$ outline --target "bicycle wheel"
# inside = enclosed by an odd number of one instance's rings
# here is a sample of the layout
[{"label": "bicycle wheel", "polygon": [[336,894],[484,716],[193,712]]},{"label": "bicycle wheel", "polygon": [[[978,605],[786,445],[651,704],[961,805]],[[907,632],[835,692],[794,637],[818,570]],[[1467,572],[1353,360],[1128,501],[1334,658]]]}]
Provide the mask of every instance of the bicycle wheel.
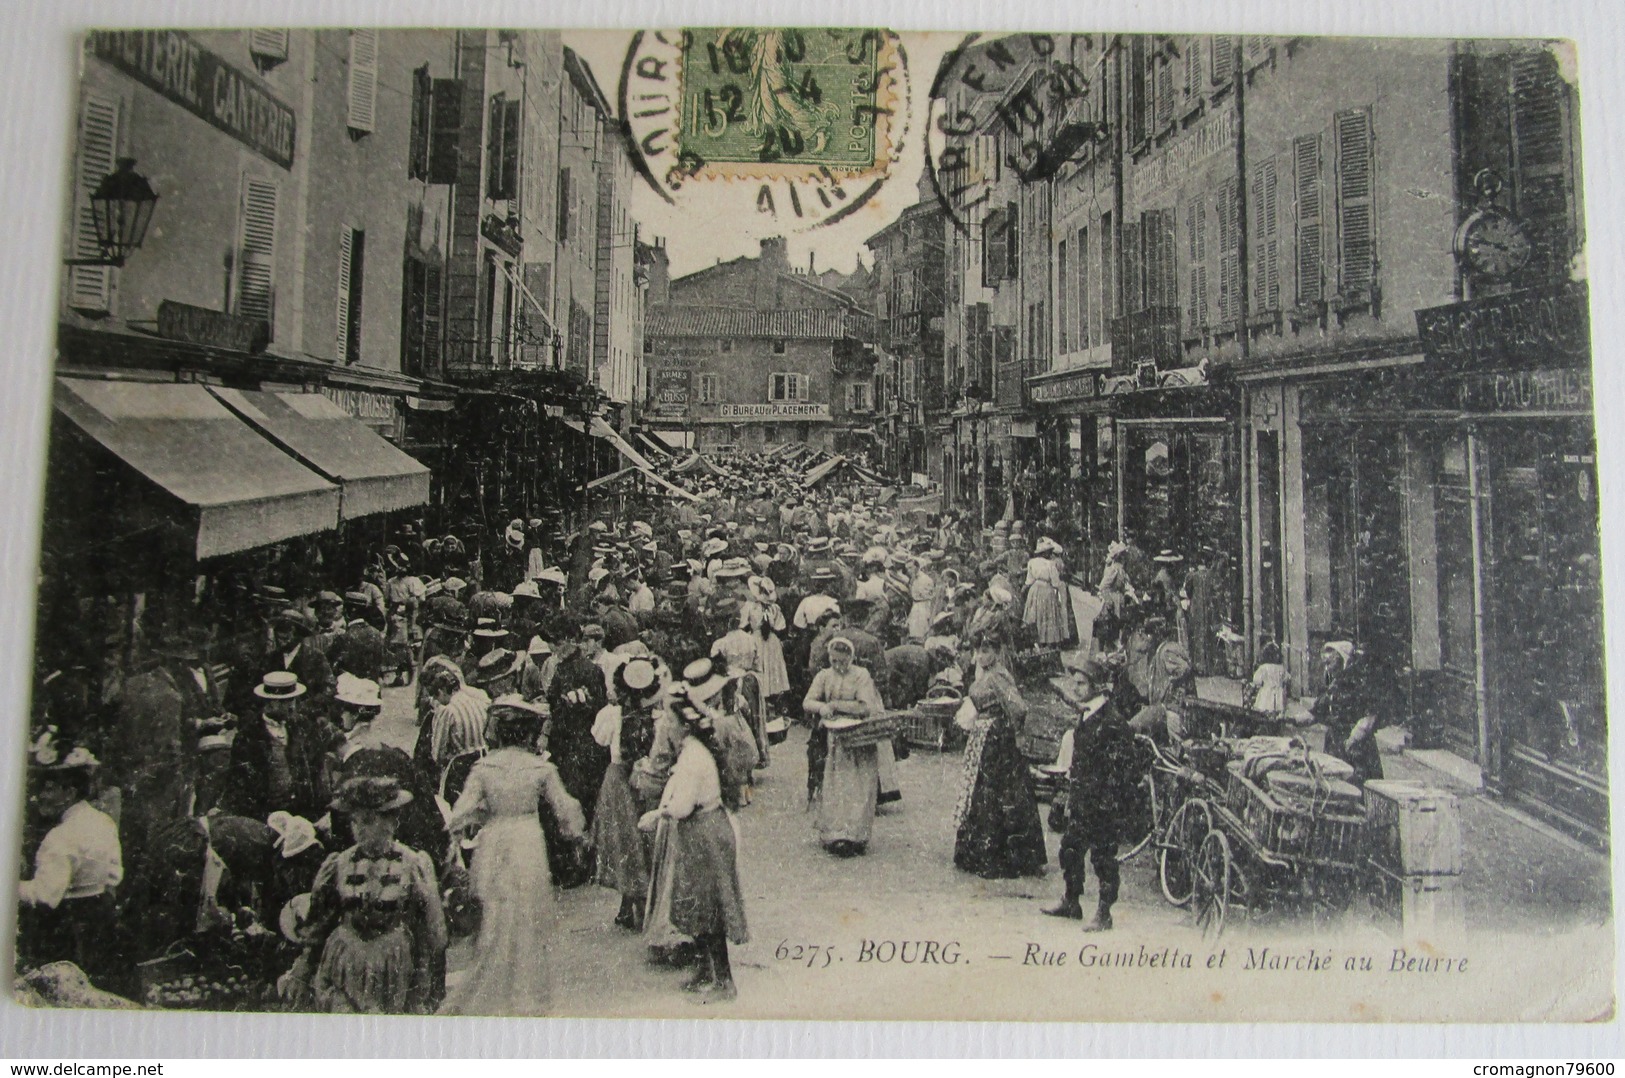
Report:
[{"label": "bicycle wheel", "polygon": [[1183,906],[1191,901],[1194,887],[1194,862],[1203,840],[1212,829],[1212,813],[1206,802],[1199,798],[1192,798],[1179,806],[1159,840],[1158,862],[1160,887],[1166,901],[1175,906]]},{"label": "bicycle wheel", "polygon": [[1155,769],[1147,772],[1139,786],[1142,796],[1139,811],[1125,837],[1133,838],[1132,842],[1117,854],[1118,863],[1127,862],[1138,855],[1148,847],[1159,831],[1165,809],[1162,803],[1165,794],[1160,791]]},{"label": "bicycle wheel", "polygon": [[1211,942],[1223,934],[1232,897],[1233,873],[1233,856],[1228,838],[1221,830],[1211,830],[1202,843],[1194,864],[1195,885],[1192,903],[1197,925],[1205,939]]}]

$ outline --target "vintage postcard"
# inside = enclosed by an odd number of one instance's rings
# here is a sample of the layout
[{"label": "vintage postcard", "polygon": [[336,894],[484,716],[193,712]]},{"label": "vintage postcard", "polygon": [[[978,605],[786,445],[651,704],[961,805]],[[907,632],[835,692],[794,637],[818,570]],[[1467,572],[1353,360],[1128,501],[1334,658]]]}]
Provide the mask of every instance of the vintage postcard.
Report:
[{"label": "vintage postcard", "polygon": [[1120,33],[921,33],[870,27],[682,26],[628,30],[390,28],[90,29],[79,40],[61,246],[31,709],[11,737],[27,758],[13,996],[31,1006],[407,1015],[1174,1022],[1580,1022],[1612,1019],[1616,984],[1598,482],[1577,50],[1567,40]]}]

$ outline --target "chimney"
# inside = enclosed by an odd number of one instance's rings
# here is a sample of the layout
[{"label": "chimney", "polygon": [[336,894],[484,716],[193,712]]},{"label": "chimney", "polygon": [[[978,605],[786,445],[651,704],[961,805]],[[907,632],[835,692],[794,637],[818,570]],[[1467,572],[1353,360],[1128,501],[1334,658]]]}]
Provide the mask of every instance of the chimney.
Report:
[{"label": "chimney", "polygon": [[789,274],[791,269],[788,259],[787,242],[783,236],[762,238],[760,246],[761,269],[767,272]]},{"label": "chimney", "polygon": [[809,250],[807,273],[809,277],[816,276],[815,266],[814,262],[815,258],[815,252]]}]

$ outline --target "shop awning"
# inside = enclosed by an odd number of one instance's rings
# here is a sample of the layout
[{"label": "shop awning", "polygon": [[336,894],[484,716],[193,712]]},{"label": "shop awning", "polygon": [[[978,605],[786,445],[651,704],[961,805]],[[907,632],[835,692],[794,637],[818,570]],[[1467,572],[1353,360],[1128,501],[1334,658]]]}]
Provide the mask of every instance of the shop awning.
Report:
[{"label": "shop awning", "polygon": [[811,469],[803,478],[804,487],[812,487],[825,479],[846,461],[845,456],[837,455]]},{"label": "shop awning", "polygon": [[[696,496],[670,482],[656,472],[652,464],[605,421],[597,417],[592,417],[590,431],[593,436],[609,441],[636,470],[640,471],[670,494],[692,501],[699,501]],[[619,472],[605,481],[621,477]],[[597,484],[589,483],[589,487]]]},{"label": "shop awning", "polygon": [[55,388],[55,409],[97,443],[189,508],[196,518],[195,556],[201,560],[335,528],[339,517],[340,488],[293,458],[232,413],[203,386],[193,384],[120,382],[58,377]]},{"label": "shop awning", "polygon": [[294,457],[341,488],[340,518],[348,520],[425,504],[429,499],[430,470],[342,409],[337,403],[321,393],[283,393],[210,387],[210,392],[242,419]]},{"label": "shop awning", "polygon": [[662,459],[670,459],[674,454],[673,449],[660,440],[643,431],[639,431],[634,433],[638,442],[647,447],[655,454]]}]

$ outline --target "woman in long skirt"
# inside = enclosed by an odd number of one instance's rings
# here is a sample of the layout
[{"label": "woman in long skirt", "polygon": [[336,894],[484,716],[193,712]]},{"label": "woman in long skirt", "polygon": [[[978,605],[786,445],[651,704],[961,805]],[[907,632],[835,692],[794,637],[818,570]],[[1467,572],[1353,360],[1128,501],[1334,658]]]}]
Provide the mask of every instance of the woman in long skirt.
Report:
[{"label": "woman in long skirt", "polygon": [[[829,852],[845,857],[864,853],[870,838],[878,799],[879,765],[876,744],[850,747],[832,735],[824,761],[823,780],[818,799],[817,825],[822,843]],[[822,720],[826,727],[832,721],[875,718],[885,710],[869,670],[853,664],[855,649],[848,637],[837,636],[828,642],[830,666],[818,672],[803,702],[804,713]]]},{"label": "woman in long skirt", "polygon": [[593,730],[593,737],[611,750],[611,761],[599,793],[593,826],[597,883],[621,894],[620,908],[614,924],[639,932],[643,926],[643,905],[649,886],[648,842],[637,826],[641,814],[631,783],[631,766],[651,753],[655,734],[655,700],[660,690],[655,666],[647,658],[635,657],[618,667],[615,674],[617,703],[602,708]]},{"label": "woman in long skirt", "polygon": [[955,814],[956,836],[954,859],[957,867],[985,878],[1010,878],[1040,874],[1047,860],[1042,825],[1027,766],[1016,739],[1026,716],[1026,705],[1010,674],[999,659],[1004,642],[990,633],[978,639],[976,649],[977,674],[958,722],[970,733],[964,753],[963,783]]},{"label": "woman in long skirt", "polygon": [[674,928],[696,940],[701,960],[684,989],[701,994],[701,1002],[718,1002],[736,999],[737,991],[732,975],[727,945],[748,943],[749,937],[737,865],[737,832],[725,805],[724,783],[716,758],[721,749],[714,740],[709,709],[692,705],[689,685],[674,688],[673,707],[682,720],[685,737],[659,807],[644,816],[639,825],[648,831],[658,828],[666,835],[666,870],[656,885]]},{"label": "woman in long skirt", "polygon": [[1066,622],[1063,598],[1063,585],[1057,564],[1050,555],[1059,556],[1062,550],[1052,539],[1045,537],[1039,540],[1035,556],[1028,560],[1026,568],[1026,598],[1023,621],[1035,630],[1037,641],[1041,647],[1056,647],[1066,642],[1070,635]]},{"label": "woman in long skirt", "polygon": [[558,914],[538,808],[545,798],[566,840],[581,841],[586,831],[582,807],[566,792],[556,768],[535,753],[544,713],[540,707],[516,695],[501,697],[490,708],[496,748],[475,765],[448,822],[452,832],[479,829],[478,845],[470,872],[472,888],[481,905],[481,922],[474,946],[474,963],[448,994],[440,1013],[459,1015],[541,1015],[550,1011],[553,988],[551,949],[558,930]]}]

